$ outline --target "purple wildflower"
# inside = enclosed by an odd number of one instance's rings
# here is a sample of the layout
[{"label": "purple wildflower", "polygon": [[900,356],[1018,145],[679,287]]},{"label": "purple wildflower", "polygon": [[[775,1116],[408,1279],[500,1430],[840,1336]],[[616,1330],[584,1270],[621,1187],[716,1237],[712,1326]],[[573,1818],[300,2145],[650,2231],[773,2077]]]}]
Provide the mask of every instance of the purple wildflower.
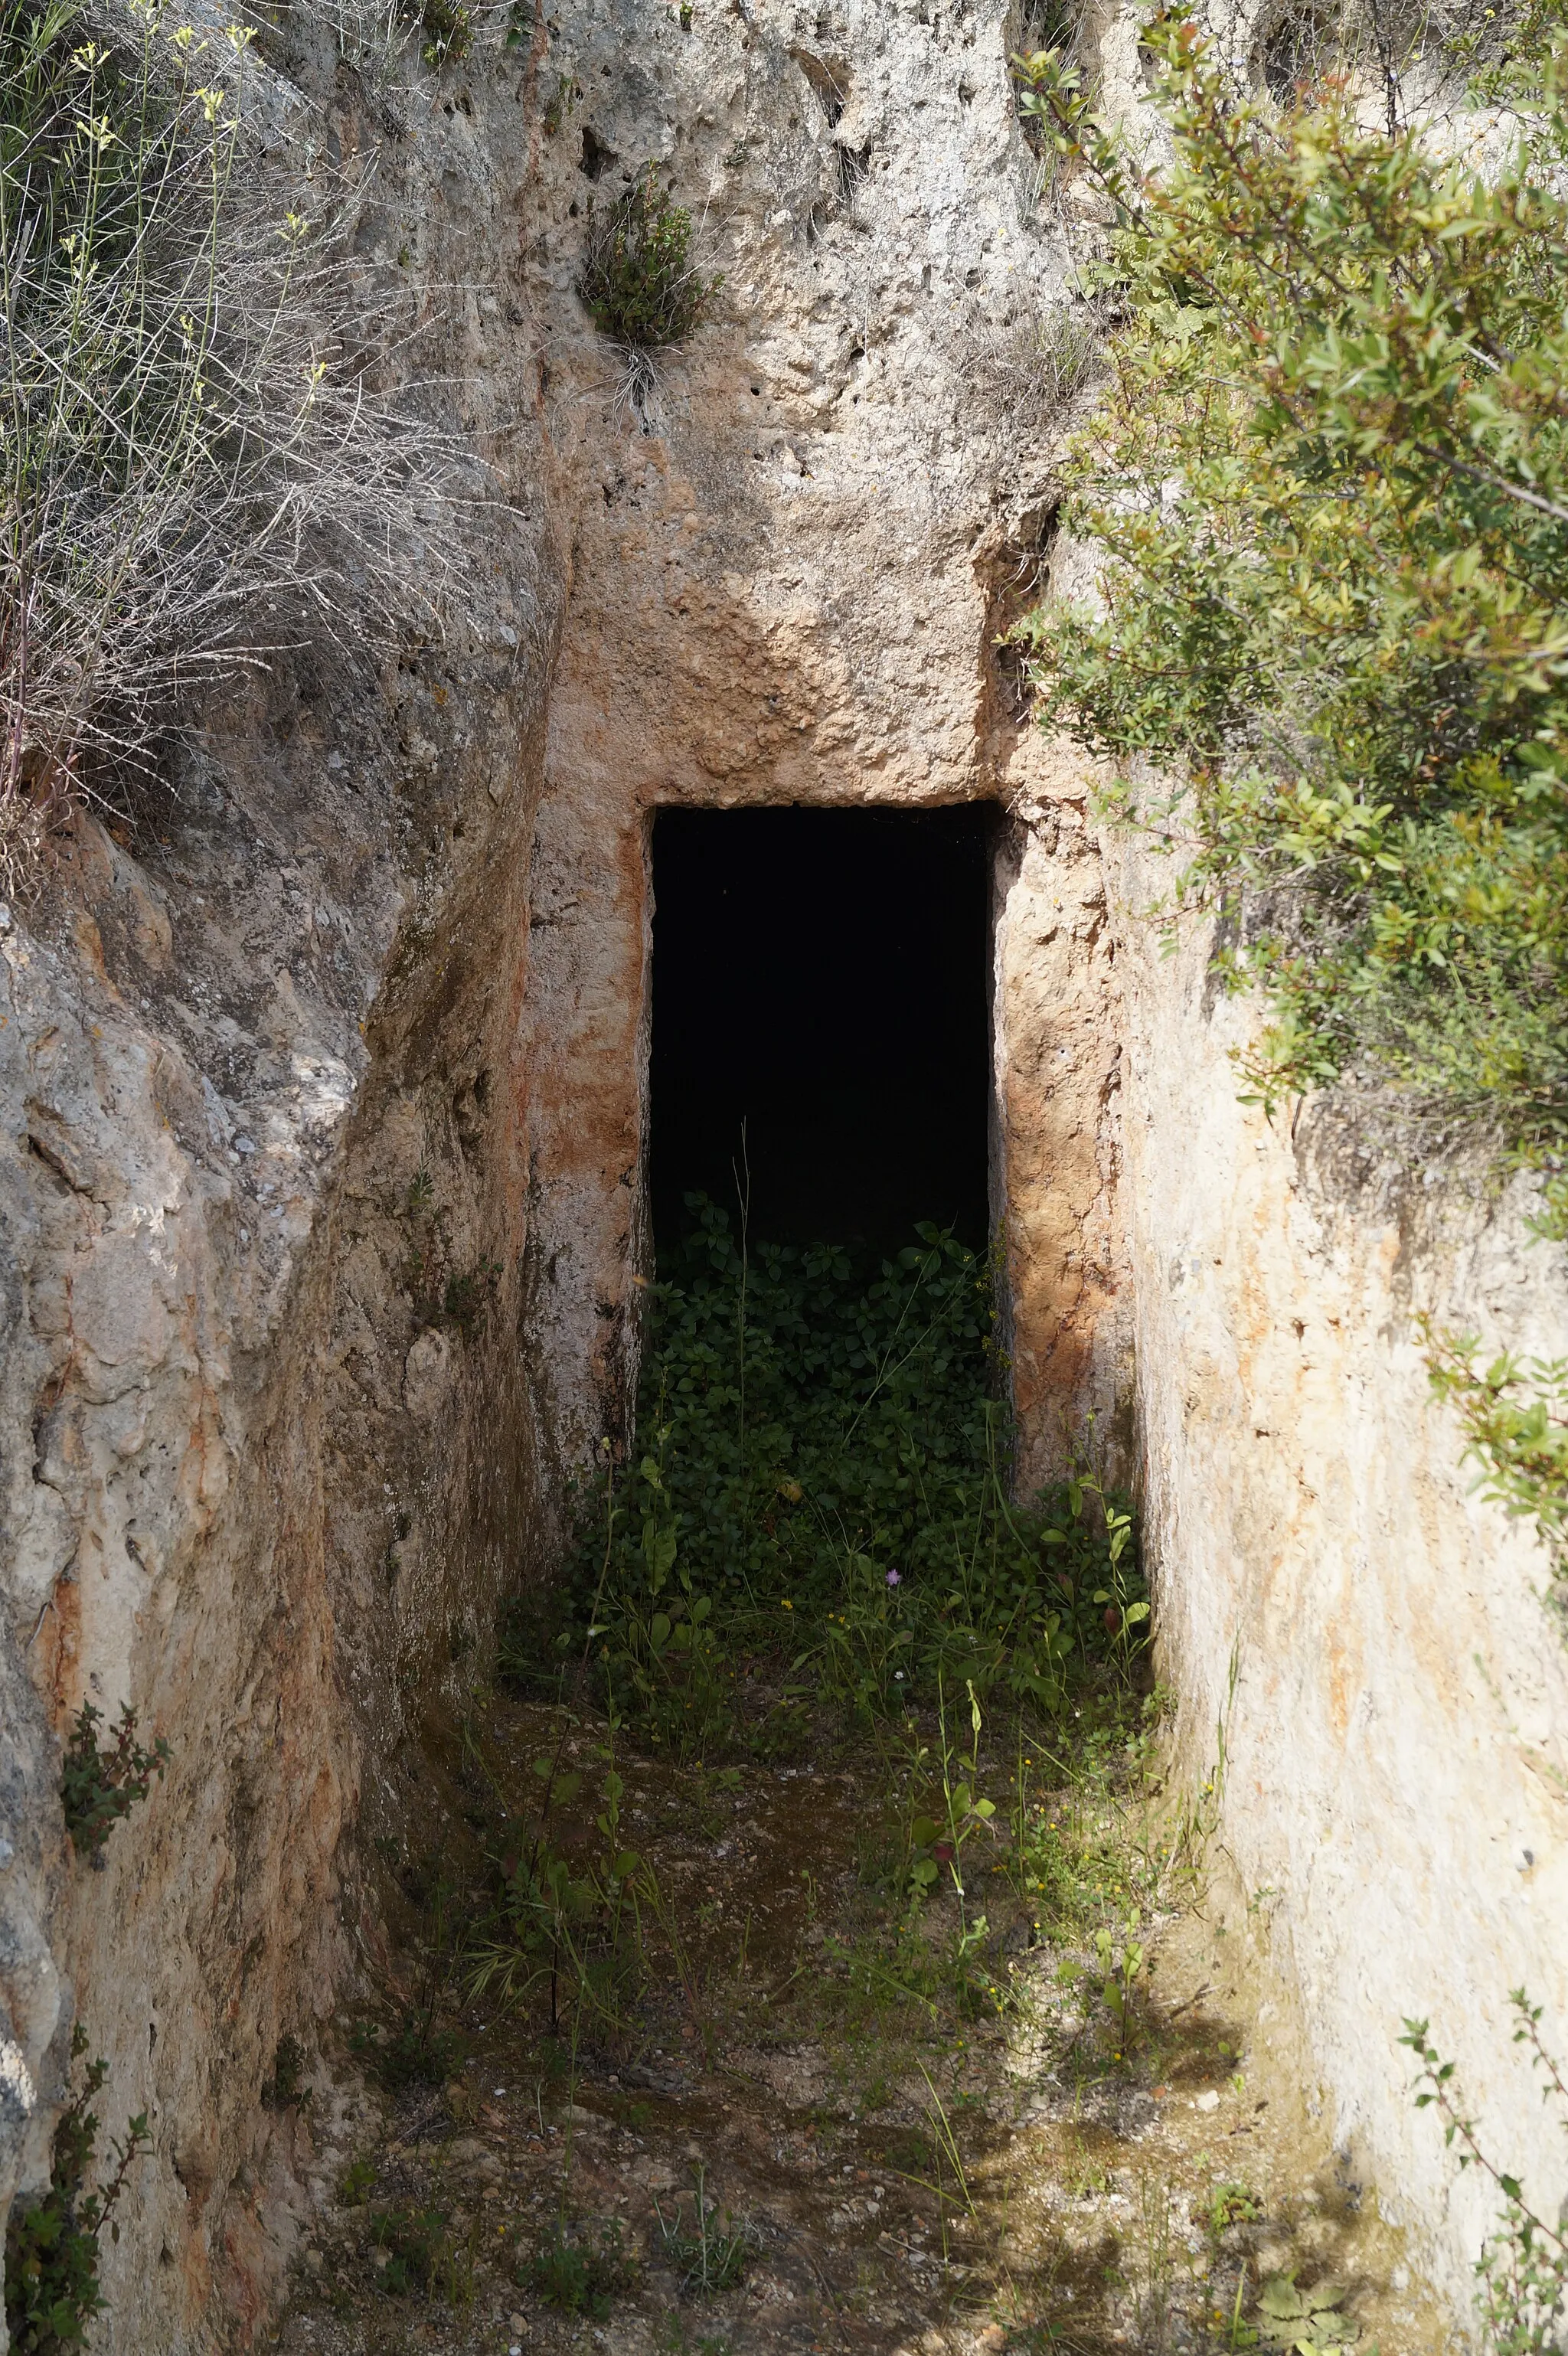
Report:
[{"label": "purple wildflower", "polygon": [[901,1582],[901,1575],[897,1569],[891,1569],[886,1575],[886,1584],[891,1588],[898,1586]]}]

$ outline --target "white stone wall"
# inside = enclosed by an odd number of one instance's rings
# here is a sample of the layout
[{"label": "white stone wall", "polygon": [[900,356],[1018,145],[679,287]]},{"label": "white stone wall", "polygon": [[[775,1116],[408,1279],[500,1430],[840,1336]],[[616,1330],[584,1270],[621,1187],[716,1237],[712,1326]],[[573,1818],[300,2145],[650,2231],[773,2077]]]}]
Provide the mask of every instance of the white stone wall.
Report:
[{"label": "white stone wall", "polygon": [[1168,962],[1140,914],[1168,887],[1168,868],[1119,844],[1111,850],[1125,1020],[1124,1173],[1136,1315],[1141,1487],[1158,1612],[1160,1671],[1177,1697],[1179,1774],[1189,1792],[1226,1756],[1217,1858],[1241,1895],[1232,1928],[1252,1941],[1264,1999],[1284,2014],[1332,2133],[1466,2315],[1472,2263],[1497,2202],[1474,2173],[1460,2180],[1433,2114],[1413,2109],[1403,2018],[1427,2015],[1497,2164],[1519,2174],[1546,2216],[1568,2192],[1568,2147],[1511,2036],[1509,1991],[1526,1987],[1561,2057],[1568,2024],[1568,1648],[1538,1596],[1547,1567],[1529,1528],[1476,1497],[1454,1416],[1431,1399],[1416,1320],[1421,1312],[1500,1348],[1560,1356],[1568,1349],[1568,1283],[1562,1249],[1529,1240],[1527,1185],[1494,1188],[1474,1156],[1435,1149],[1408,1167],[1385,1108],[1292,1103],[1273,1119],[1242,1103],[1228,1049],[1244,1039],[1257,1008],[1218,994],[1204,926]]}]

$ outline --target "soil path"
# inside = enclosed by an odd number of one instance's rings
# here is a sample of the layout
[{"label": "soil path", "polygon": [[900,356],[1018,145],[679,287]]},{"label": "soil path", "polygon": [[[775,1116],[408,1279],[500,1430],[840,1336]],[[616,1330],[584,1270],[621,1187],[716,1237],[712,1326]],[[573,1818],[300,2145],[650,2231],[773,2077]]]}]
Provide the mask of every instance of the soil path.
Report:
[{"label": "soil path", "polygon": [[[305,2101],[280,2066],[280,2124],[315,2199],[277,2344],[295,2356],[410,2350],[624,2356],[838,2356],[838,2351],[1151,2351],[1289,2346],[1279,2278],[1318,2308],[1314,2344],[1415,2356],[1447,2345],[1438,2318],[1410,2286],[1394,2236],[1248,2021],[1230,1940],[1159,1842],[1142,1748],[1102,1732],[1061,1760],[1014,1739],[1010,1756],[981,1751],[972,1783],[997,1809],[961,1843],[962,1906],[940,1841],[934,1892],[911,1897],[911,1829],[940,1784],[939,1744],[907,1728],[899,1751],[712,1770],[643,1756],[588,1717],[503,1703],[433,1775],[432,1855],[404,1862],[379,2022],[340,2025],[360,2058]],[[640,1893],[635,1933],[595,1944],[592,1904],[571,1918],[571,1886],[615,1850],[636,1869],[595,1886]],[[560,1860],[557,1941],[496,1901],[539,1859]]]}]

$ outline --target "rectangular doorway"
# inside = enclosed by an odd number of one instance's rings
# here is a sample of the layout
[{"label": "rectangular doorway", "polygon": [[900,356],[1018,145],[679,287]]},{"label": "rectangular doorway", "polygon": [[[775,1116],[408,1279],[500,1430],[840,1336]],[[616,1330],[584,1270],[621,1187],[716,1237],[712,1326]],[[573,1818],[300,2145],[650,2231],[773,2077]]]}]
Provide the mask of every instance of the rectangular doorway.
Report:
[{"label": "rectangular doorway", "polygon": [[912,1241],[918,1223],[933,1221],[978,1251],[987,1239],[991,974],[990,916],[993,812],[984,804],[925,810],[795,808],[659,811],[655,819],[649,1186],[655,1248],[672,1245],[692,1222],[687,1197],[705,1194],[736,1217],[747,1187],[751,1234],[775,1242],[832,1241],[887,1253]]}]

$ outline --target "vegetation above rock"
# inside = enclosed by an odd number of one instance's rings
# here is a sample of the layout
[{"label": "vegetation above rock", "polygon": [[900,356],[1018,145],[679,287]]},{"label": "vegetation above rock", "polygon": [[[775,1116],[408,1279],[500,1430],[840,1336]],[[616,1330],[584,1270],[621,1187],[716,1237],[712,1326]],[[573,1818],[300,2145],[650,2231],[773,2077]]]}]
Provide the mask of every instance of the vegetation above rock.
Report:
[{"label": "vegetation above rock", "polygon": [[1568,1134],[1568,423],[1561,392],[1568,355],[1561,305],[1568,209],[1552,179],[1568,134],[1555,62],[1541,68],[1535,106],[1496,169],[1435,152],[1417,129],[1369,129],[1351,84],[1321,83],[1288,105],[1237,96],[1190,23],[1172,14],[1148,28],[1170,154],[1154,169],[1091,111],[1077,72],[1049,53],[1024,61],[1025,102],[1118,208],[1111,268],[1126,307],[1103,396],[1070,458],[1068,522],[1102,549],[1101,602],[1037,616],[1029,633],[1046,711],[1115,766],[1110,801],[1181,860],[1168,914],[1197,905],[1226,919],[1221,965],[1232,981],[1266,984],[1274,1018],[1244,1061],[1250,1090],[1264,1102],[1352,1073],[1460,1109],[1520,1153],[1555,1168]]},{"label": "vegetation above rock", "polygon": [[[1067,523],[1101,551],[1097,598],[1038,613],[1023,626],[1045,712],[1113,767],[1104,802],[1177,861],[1167,923],[1197,907],[1219,916],[1217,965],[1232,986],[1264,985],[1272,1018],[1241,1057],[1250,1099],[1266,1106],[1324,1083],[1358,1079],[1474,1128],[1510,1161],[1546,1172],[1544,1235],[1568,1235],[1568,335],[1564,323],[1568,54],[1540,6],[1483,75],[1456,126],[1368,123],[1364,76],[1299,80],[1284,98],[1243,95],[1190,20],[1169,12],[1147,29],[1167,138],[1139,146],[1093,112],[1079,70],[1057,50],[1018,60],[1025,110],[1116,207],[1107,277],[1124,308],[1103,394],[1067,460]],[[1434,1335],[1431,1365],[1438,1394],[1456,1405],[1491,1495],[1535,1522],[1559,1562],[1568,1467],[1567,1367],[1499,1359],[1482,1376],[1469,1337]]]},{"label": "vegetation above rock", "polygon": [[357,299],[336,216],[356,190],[315,178],[308,198],[255,138],[241,96],[265,78],[246,29],[193,27],[162,0],[132,0],[124,14],[59,1],[8,9],[0,22],[0,268],[6,327],[0,377],[0,883],[24,881],[41,834],[81,787],[150,755],[191,685],[234,672],[302,636],[376,640],[391,622],[430,613],[430,584],[457,565],[437,547],[411,565],[407,549],[442,503],[453,440],[377,396],[368,379],[381,325]]}]

